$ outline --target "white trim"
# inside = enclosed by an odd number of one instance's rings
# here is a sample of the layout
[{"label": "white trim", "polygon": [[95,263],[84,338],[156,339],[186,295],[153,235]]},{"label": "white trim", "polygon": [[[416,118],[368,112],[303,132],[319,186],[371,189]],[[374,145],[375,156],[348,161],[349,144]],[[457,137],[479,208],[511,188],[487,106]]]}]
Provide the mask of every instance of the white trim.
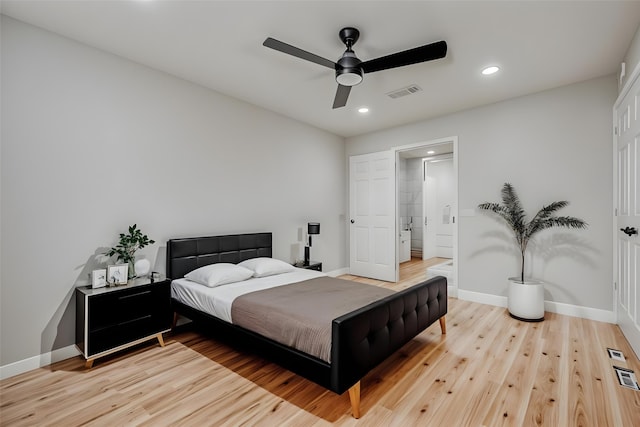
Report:
[{"label": "white trim", "polygon": [[399,196],[398,198],[399,190],[399,164],[400,158],[399,156],[400,152],[396,150],[394,153],[394,169],[395,177],[394,200],[394,226],[395,265],[395,282],[397,283],[400,278],[400,248],[399,239],[400,233],[398,217],[399,219]]},{"label": "white trim", "polygon": [[497,306],[502,307],[507,307],[507,297],[469,291],[458,288],[458,299],[489,305]]},{"label": "white trim", "polygon": [[447,295],[451,297],[458,298],[459,292],[458,293],[458,288],[452,285],[448,285],[447,288]]},{"label": "white trim", "polygon": [[2,380],[31,370],[40,368],[63,360],[81,355],[81,354],[75,345],[71,345],[53,351],[8,364],[9,365],[0,366],[0,380]]},{"label": "white trim", "polygon": [[598,309],[589,307],[585,307],[569,304],[550,301],[545,301],[545,311],[547,311],[559,314],[591,320],[616,324],[616,319],[613,311]]},{"label": "white trim", "polygon": [[[612,241],[612,260],[613,264],[612,287],[613,312],[616,320],[618,319],[618,290],[616,284],[618,281],[618,242],[617,227],[618,217],[616,213],[618,202],[618,151],[617,147],[618,143],[618,139],[617,132],[613,132],[612,151],[612,169],[613,173],[612,186]],[[613,118],[612,118],[614,129],[617,127],[617,110],[615,106],[613,109]]]},{"label": "white trim", "polygon": [[339,269],[330,271],[326,273],[328,276],[332,277],[336,277],[342,275],[349,275],[350,273],[350,271],[348,267],[346,267]]},{"label": "white trim", "polygon": [[[454,135],[437,139],[392,147],[391,150],[395,152],[395,157],[397,161],[400,152],[409,151],[420,148],[451,143],[453,146],[453,154],[452,152],[453,163],[454,185],[456,190],[455,203],[455,207],[452,216],[454,217],[453,232],[454,247],[453,248],[453,260],[454,260],[452,272],[453,281],[453,286],[448,286],[449,295],[454,296],[458,295],[459,289],[458,281],[459,275],[459,231],[458,227],[459,223],[459,190],[458,145],[458,136]],[[398,191],[397,185],[398,181],[396,178],[396,188],[395,192],[396,196],[395,210],[396,236],[399,236],[398,221],[399,204],[397,195]],[[396,259],[398,259],[398,249],[396,243]],[[399,267],[396,274],[399,276]]]},{"label": "white trim", "polygon": [[624,86],[620,92],[615,102],[613,107],[614,111],[619,107],[624,97],[628,94],[632,87],[636,79],[640,77],[640,63],[638,63],[631,74],[628,78]]},{"label": "white trim", "polygon": [[[615,315],[613,311],[599,309],[549,301],[545,301],[545,311],[575,317],[585,318],[585,319],[616,324]],[[458,289],[458,299],[468,301],[484,304],[502,307],[507,307],[507,297],[503,296],[493,295]]]},{"label": "white trim", "polygon": [[414,143],[405,145],[397,146],[392,147],[391,150],[396,152],[401,151],[409,151],[417,148],[421,148],[429,145],[433,145],[449,143],[453,142],[457,146],[458,136],[450,136],[447,137],[431,140]]}]

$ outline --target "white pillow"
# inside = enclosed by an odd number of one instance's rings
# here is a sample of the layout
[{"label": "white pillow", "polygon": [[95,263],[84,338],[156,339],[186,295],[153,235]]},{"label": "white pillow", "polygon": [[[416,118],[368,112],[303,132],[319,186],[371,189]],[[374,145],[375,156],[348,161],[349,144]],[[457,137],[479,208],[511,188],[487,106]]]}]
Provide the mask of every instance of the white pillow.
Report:
[{"label": "white pillow", "polygon": [[227,263],[218,263],[205,266],[192,271],[188,273],[183,277],[200,284],[210,287],[214,287],[226,284],[243,281],[249,278],[253,275],[253,271],[235,264]]},{"label": "white pillow", "polygon": [[263,277],[290,272],[295,270],[294,266],[281,260],[270,258],[263,257],[259,258],[254,258],[243,261],[237,265],[244,267],[253,271],[253,277]]}]

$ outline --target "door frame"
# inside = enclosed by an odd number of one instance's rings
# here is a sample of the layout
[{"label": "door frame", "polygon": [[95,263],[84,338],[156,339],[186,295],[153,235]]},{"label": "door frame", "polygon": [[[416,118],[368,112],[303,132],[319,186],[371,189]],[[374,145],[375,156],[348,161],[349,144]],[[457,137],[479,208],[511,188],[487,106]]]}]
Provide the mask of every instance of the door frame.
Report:
[{"label": "door frame", "polygon": [[[391,147],[391,150],[395,153],[396,165],[398,164],[399,153],[449,143],[453,144],[453,168],[455,194],[454,198],[455,206],[452,213],[453,221],[453,241],[454,245],[453,250],[453,268],[452,272],[453,278],[453,285],[448,285],[448,294],[451,296],[457,296],[458,284],[459,257],[458,250],[459,246],[458,235],[458,214],[459,192],[458,161],[458,136],[451,136],[409,144]],[[398,217],[399,219],[398,176],[398,167],[396,166],[396,185],[395,192],[396,196],[395,219],[396,237],[400,235],[399,224]],[[399,276],[399,249],[396,243],[396,261],[398,264],[397,273]]]}]

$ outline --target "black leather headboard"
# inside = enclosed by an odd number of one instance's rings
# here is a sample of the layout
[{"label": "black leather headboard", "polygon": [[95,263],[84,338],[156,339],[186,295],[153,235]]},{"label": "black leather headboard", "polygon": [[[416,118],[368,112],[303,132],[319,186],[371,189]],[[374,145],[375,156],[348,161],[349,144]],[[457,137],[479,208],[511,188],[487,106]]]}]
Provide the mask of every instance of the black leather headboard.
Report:
[{"label": "black leather headboard", "polygon": [[272,257],[272,232],[258,233],[203,237],[176,239],[172,239],[167,242],[167,252],[166,273],[168,278],[174,279],[183,277],[186,273],[203,266],[219,262],[238,263],[247,259],[259,257]]}]

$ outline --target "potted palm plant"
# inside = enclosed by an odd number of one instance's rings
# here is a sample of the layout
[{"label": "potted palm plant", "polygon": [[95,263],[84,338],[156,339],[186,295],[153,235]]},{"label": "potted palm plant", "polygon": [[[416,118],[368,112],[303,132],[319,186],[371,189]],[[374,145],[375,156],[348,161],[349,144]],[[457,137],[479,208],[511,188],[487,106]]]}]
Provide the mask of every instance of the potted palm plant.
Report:
[{"label": "potted palm plant", "polygon": [[555,216],[556,211],[567,206],[567,201],[554,202],[540,209],[531,220],[527,221],[526,214],[521,204],[520,200],[511,184],[505,183],[501,191],[502,203],[487,202],[480,204],[478,208],[491,213],[504,220],[512,231],[521,256],[521,268],[519,277],[508,278],[508,309],[511,316],[519,320],[532,321],[542,321],[544,317],[544,284],[540,282],[525,277],[525,256],[528,245],[532,237],[542,230],[554,227],[562,227],[578,229],[587,228],[587,223],[580,219],[569,216]]}]

